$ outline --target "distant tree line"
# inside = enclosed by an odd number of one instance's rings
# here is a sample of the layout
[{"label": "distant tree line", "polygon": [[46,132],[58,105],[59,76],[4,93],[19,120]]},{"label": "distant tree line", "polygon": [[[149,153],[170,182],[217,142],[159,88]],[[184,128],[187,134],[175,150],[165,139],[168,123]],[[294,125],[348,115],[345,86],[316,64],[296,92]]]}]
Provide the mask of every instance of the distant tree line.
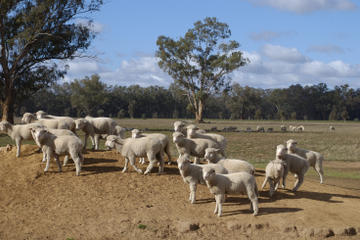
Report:
[{"label": "distant tree line", "polygon": [[[83,79],[77,79],[70,83],[56,84],[49,88],[40,90],[29,98],[15,106],[15,114],[20,117],[24,112],[35,112],[41,109],[49,113],[57,115],[67,115],[75,117],[82,117],[86,115],[99,116],[106,116],[122,118],[128,117],[133,118],[193,118],[194,116],[185,93],[174,83],[168,89],[158,86],[142,87],[134,85],[128,87],[120,86],[111,86],[103,83],[97,74]],[[337,86],[333,89],[329,89],[325,83],[311,86],[292,85],[288,88],[278,89],[262,89],[243,86],[235,83],[228,90],[216,95],[212,95],[208,97],[204,111],[204,118],[225,119],[251,119],[260,120],[264,119],[295,120],[358,120],[360,116],[360,89],[353,89],[346,85]]]}]

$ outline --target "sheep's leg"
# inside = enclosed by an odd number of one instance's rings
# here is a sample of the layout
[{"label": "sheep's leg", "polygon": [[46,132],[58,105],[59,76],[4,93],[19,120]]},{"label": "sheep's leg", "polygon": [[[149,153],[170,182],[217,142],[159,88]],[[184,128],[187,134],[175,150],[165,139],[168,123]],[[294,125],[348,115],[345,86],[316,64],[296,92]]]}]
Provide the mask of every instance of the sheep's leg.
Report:
[{"label": "sheep's leg", "polygon": [[95,150],[98,150],[99,148],[99,141],[100,135],[96,134],[94,137],[95,143]]},{"label": "sheep's leg", "polygon": [[272,197],[274,193],[274,187],[275,189],[274,185],[274,181],[273,180],[269,180],[270,189],[269,192],[269,196]]},{"label": "sheep's leg", "polygon": [[189,184],[190,188],[190,201],[193,205],[196,201],[196,193],[197,185],[195,183],[191,183]]},{"label": "sheep's leg", "polygon": [[294,189],[293,187],[292,191],[294,191],[294,192],[298,190],[298,189],[301,185],[303,183],[304,175],[302,174],[300,175],[298,175],[298,179],[296,181],[294,185]]},{"label": "sheep's leg", "polygon": [[126,157],[125,156],[125,161],[123,170],[122,171],[124,174],[127,170],[128,162],[128,158]]},{"label": "sheep's leg", "polygon": [[159,171],[157,172],[162,173],[164,172],[164,162],[163,157],[163,153],[162,151],[160,152],[156,155],[157,161],[158,159]]},{"label": "sheep's leg", "polygon": [[44,171],[45,172],[47,172],[49,168],[50,160],[51,156],[47,151],[47,153],[46,156],[47,154],[46,159],[46,165]]},{"label": "sheep's leg", "polygon": [[284,172],[283,176],[282,187],[284,189],[285,189],[286,183],[286,178],[288,174],[288,170],[287,168]]},{"label": "sheep's leg", "polygon": [[15,139],[16,146],[17,148],[16,157],[20,157],[21,143],[21,139]]},{"label": "sheep's leg", "polygon": [[87,142],[87,140],[89,136],[90,135],[86,134],[85,133],[84,142],[83,150],[86,150]]},{"label": "sheep's leg", "polygon": [[194,164],[199,164],[200,163],[200,159],[197,157],[195,157],[194,160]]},{"label": "sheep's leg", "polygon": [[316,162],[315,166],[314,167],[315,170],[318,174],[320,178],[320,182],[322,185],[323,181],[323,177],[324,171],[323,173],[322,163]]},{"label": "sheep's leg", "polygon": [[132,156],[130,157],[129,158],[130,164],[138,173],[142,174],[143,173],[141,169],[138,169],[135,164],[135,158],[136,157]]},{"label": "sheep's leg", "polygon": [[75,164],[76,170],[76,176],[79,176],[81,171],[81,161],[79,157],[73,157],[73,160]]},{"label": "sheep's leg", "polygon": [[147,174],[151,171],[154,165],[155,161],[154,159],[149,159],[150,162],[144,174],[146,175]]},{"label": "sheep's leg", "polygon": [[280,183],[280,179],[279,178],[276,182],[274,191],[275,190],[276,192],[278,188]]},{"label": "sheep's leg", "polygon": [[[215,195],[217,205],[217,209],[218,217],[221,217],[222,213],[222,205],[224,201],[224,195],[222,194],[217,194],[219,195]],[[216,213],[215,211],[214,213]]]},{"label": "sheep's leg", "polygon": [[62,172],[61,165],[59,159],[59,157],[60,156],[56,155],[54,157],[59,169],[59,172]]},{"label": "sheep's leg", "polygon": [[144,163],[145,165],[145,159],[146,158],[142,157],[139,159],[139,163],[143,165]]},{"label": "sheep's leg", "polygon": [[267,181],[268,183],[269,178],[267,177],[265,177],[265,179],[262,185],[261,190],[263,190],[263,189],[266,185]]},{"label": "sheep's leg", "polygon": [[[255,217],[258,213],[258,198],[256,192],[257,192],[256,187],[257,186],[252,186],[250,185],[246,187],[248,198],[249,198],[251,202],[250,206],[254,212],[253,213],[253,214]],[[272,185],[273,187],[272,181],[269,181],[271,187]]]},{"label": "sheep's leg", "polygon": [[66,154],[64,158],[63,166],[66,166],[68,162],[69,158],[68,154],[67,156]]},{"label": "sheep's leg", "polygon": [[47,155],[46,151],[42,150],[43,153],[43,157],[42,162],[46,162]]}]

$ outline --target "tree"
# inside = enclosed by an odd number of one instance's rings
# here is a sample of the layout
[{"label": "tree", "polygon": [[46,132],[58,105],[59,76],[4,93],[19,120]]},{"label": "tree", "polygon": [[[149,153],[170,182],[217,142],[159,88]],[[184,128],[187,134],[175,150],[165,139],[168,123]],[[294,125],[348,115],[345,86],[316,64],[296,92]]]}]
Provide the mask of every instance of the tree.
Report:
[{"label": "tree", "polygon": [[159,59],[158,65],[172,77],[177,84],[184,90],[195,116],[197,122],[203,122],[203,111],[205,106],[205,102],[208,96],[213,93],[217,93],[221,90],[229,86],[231,80],[228,76],[228,74],[240,67],[245,65],[249,60],[243,57],[243,53],[237,50],[239,47],[239,43],[233,40],[229,40],[231,33],[228,24],[219,22],[216,18],[207,18],[202,21],[194,22],[194,27],[188,30],[185,35],[177,40],[164,36],[159,36],[157,40],[157,46],[160,48],[156,51],[156,55]]},{"label": "tree", "polygon": [[82,17],[91,12],[97,11],[102,3],[102,0],[46,0],[42,1],[24,0],[0,0],[0,101],[2,112],[2,119],[13,122],[14,104],[29,96],[40,89],[46,87],[60,77],[64,75],[66,68],[60,69],[56,63],[57,60],[71,59],[79,55],[89,47],[91,41],[95,36],[90,27],[83,24],[76,24],[74,19]]}]

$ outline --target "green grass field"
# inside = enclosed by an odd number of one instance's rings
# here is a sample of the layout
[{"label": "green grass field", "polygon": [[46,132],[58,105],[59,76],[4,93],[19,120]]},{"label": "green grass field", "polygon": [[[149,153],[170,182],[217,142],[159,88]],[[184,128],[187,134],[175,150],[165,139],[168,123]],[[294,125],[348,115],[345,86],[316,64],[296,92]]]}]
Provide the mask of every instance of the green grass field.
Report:
[{"label": "green grass field", "polygon": [[[298,146],[302,148],[309,149],[320,152],[324,155],[325,161],[337,161],[356,162],[360,160],[360,122],[343,122],[313,121],[282,122],[278,121],[245,121],[241,120],[237,121],[223,120],[206,120],[207,123],[199,124],[199,127],[203,129],[209,129],[215,126],[220,130],[225,127],[234,126],[241,130],[251,127],[254,130],[258,124],[266,128],[272,127],[275,131],[262,133],[258,132],[218,132],[225,136],[228,142],[227,151],[227,157],[234,158],[245,159],[252,163],[258,168],[264,168],[268,161],[275,158],[275,153],[276,145],[283,143],[289,139],[294,139],[298,141]],[[160,132],[166,134],[172,139],[172,125],[175,120],[171,119],[117,119],[121,126],[128,128],[133,128],[146,129],[150,132]],[[330,176],[340,178],[360,179],[360,173],[358,167],[340,170],[324,164],[326,176]],[[306,128],[304,132],[280,132],[280,125],[302,125]],[[0,137],[0,145],[3,146],[9,143],[14,144],[8,136],[2,134]],[[173,156],[177,156],[176,148],[173,144],[171,149]],[[335,126],[335,131],[330,133],[329,129],[330,125]],[[316,176],[316,174],[313,170],[309,170],[307,174]],[[83,134],[79,131],[79,134],[83,140]],[[24,143],[34,144],[30,140]],[[105,141],[101,141],[101,149]],[[193,120],[186,120],[189,124]],[[127,137],[131,134],[127,132]],[[90,140],[87,145],[90,146]]]}]

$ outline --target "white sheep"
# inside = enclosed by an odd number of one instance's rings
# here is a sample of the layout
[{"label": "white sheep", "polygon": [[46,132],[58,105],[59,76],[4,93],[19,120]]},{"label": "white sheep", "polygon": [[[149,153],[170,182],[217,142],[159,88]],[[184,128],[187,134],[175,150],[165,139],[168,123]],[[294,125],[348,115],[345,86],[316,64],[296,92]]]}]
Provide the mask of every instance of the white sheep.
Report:
[{"label": "white sheep", "polygon": [[322,154],[319,153],[314,151],[302,149],[297,147],[297,143],[294,139],[290,139],[287,141],[287,145],[288,153],[295,154],[300,156],[306,159],[309,163],[309,165],[313,167],[318,174],[320,178],[320,183],[323,183],[324,175],[324,173],[322,163],[324,159],[322,155]]},{"label": "white sheep", "polygon": [[257,126],[256,130],[258,131],[256,132],[265,132],[265,128],[262,126]]},{"label": "white sheep", "polygon": [[218,213],[219,218],[222,214],[222,205],[225,200],[225,194],[247,194],[247,195],[251,202],[251,207],[253,211],[253,215],[258,215],[258,191],[256,183],[254,176],[246,172],[242,172],[227,174],[217,174],[214,169],[210,166],[205,166],[203,169],[203,177],[211,193],[215,195],[216,205],[214,214]]},{"label": "white sheep", "polygon": [[206,166],[212,166],[214,170],[218,173],[228,173],[228,172],[225,168],[220,165],[216,164],[209,164],[203,165],[195,164],[191,164],[190,159],[189,161],[189,156],[185,154],[185,155],[180,156],[177,160],[178,168],[182,177],[184,182],[188,184],[189,184],[190,192],[189,200],[192,204],[195,203],[196,199],[196,194],[197,184],[205,184],[205,182],[203,178],[203,174],[202,169]]},{"label": "white sheep", "polygon": [[25,123],[37,123],[42,125],[48,128],[49,129],[65,129],[72,130],[74,133],[75,131],[73,124],[69,121],[62,119],[45,119],[47,118],[41,119],[37,119],[35,115],[31,113],[24,113],[22,118],[22,122]]},{"label": "white sheep", "polygon": [[291,154],[287,153],[287,148],[282,144],[281,144],[277,146],[276,153],[276,159],[278,159],[282,160],[286,162],[286,167],[284,171],[282,188],[285,188],[286,182],[285,182],[289,171],[295,174],[297,179],[292,190],[293,191],[295,192],[300,187],[303,182],[305,173],[306,173],[309,167],[309,165],[308,161],[304,158],[299,156],[300,155]]},{"label": "white sheep", "polygon": [[41,110],[40,110],[36,112],[36,116],[38,120],[43,119],[55,119],[60,120],[65,123],[69,126],[69,130],[73,131],[75,134],[75,120],[73,118],[66,116],[58,116],[50,115],[45,112]]},{"label": "white sheep", "polygon": [[121,154],[125,158],[125,163],[124,168],[122,172],[126,172],[127,170],[128,163],[130,160],[130,164],[138,173],[142,173],[142,170],[137,168],[135,164],[136,157],[147,157],[150,163],[144,173],[145,175],[149,173],[152,169],[155,163],[159,161],[159,173],[162,173],[164,168],[164,163],[162,158],[163,154],[163,147],[161,141],[155,138],[149,138],[145,137],[141,138],[131,138],[121,139],[119,136],[111,135],[107,137],[105,145],[111,148],[116,148]]},{"label": "white sheep", "polygon": [[219,134],[209,133],[201,133],[198,131],[199,129],[198,127],[192,124],[186,127],[187,129],[187,138],[192,139],[206,139],[214,141],[220,144],[220,148],[222,155],[226,156],[225,155],[225,151],[227,143],[225,137]]},{"label": "white sheep", "polygon": [[173,124],[175,133],[176,132],[180,132],[184,134],[185,136],[186,134],[186,127],[185,129],[186,123],[182,121],[176,121]]},{"label": "white sheep", "polygon": [[228,173],[241,172],[243,171],[253,175],[255,174],[255,169],[253,165],[246,161],[237,159],[226,159],[222,156],[218,155],[222,152],[218,149],[214,148],[206,148],[204,158],[210,163],[215,163],[220,165],[227,169]]},{"label": "white sheep", "polygon": [[[170,142],[167,136],[163,134],[159,133],[155,133],[149,134],[143,133],[139,130],[138,129],[134,129],[130,132],[132,133],[132,138],[149,137],[151,137],[156,138],[160,140],[163,146],[163,152],[165,152],[168,158],[168,164],[171,164],[170,144]],[[140,161],[141,165],[145,163],[145,159],[141,157]]]},{"label": "white sheep", "polygon": [[207,139],[199,138],[189,139],[185,137],[185,135],[179,132],[174,132],[173,135],[173,141],[175,144],[177,148],[179,155],[187,154],[195,157],[194,163],[199,163],[199,158],[203,158],[205,154],[205,149],[211,147],[220,149],[221,148],[220,144],[214,141]]},{"label": "white sheep", "polygon": [[295,126],[289,125],[289,131],[295,132],[297,127]]},{"label": "white sheep", "polygon": [[82,153],[82,142],[78,137],[73,135],[69,135],[57,136],[51,133],[47,130],[43,128],[32,128],[31,131],[34,137],[36,142],[39,143],[43,150],[46,154],[47,159],[46,166],[44,172],[48,172],[51,157],[54,157],[57,163],[59,168],[59,172],[61,172],[61,165],[59,159],[59,155],[66,155],[66,154],[70,155],[73,160],[75,164],[76,170],[76,176],[80,176],[81,166],[84,160]]},{"label": "white sheep", "polygon": [[95,118],[88,116],[84,117],[86,118],[80,118],[76,120],[75,121],[76,128],[77,130],[81,130],[85,133],[84,142],[84,149],[86,148],[87,142],[87,138],[90,136],[92,143],[92,148],[96,150],[100,149],[99,148],[99,142],[101,135],[105,135],[104,138],[108,135],[118,135],[123,137],[125,129],[124,129],[117,125],[116,121],[110,118],[104,117]]},{"label": "white sheep", "polygon": [[296,127],[295,131],[299,132],[303,132],[305,129],[303,125],[300,125]]},{"label": "white sheep", "polygon": [[42,126],[38,123],[34,123],[24,124],[13,125],[7,121],[1,121],[0,124],[0,132],[4,132],[5,133],[13,140],[14,140],[17,148],[16,155],[16,157],[20,157],[21,145],[22,140],[33,140],[32,135],[30,129],[30,128],[38,126]]},{"label": "white sheep", "polygon": [[280,128],[281,132],[286,132],[287,130],[286,126],[285,125],[281,125]]},{"label": "white sheep", "polygon": [[262,185],[261,191],[264,188],[267,182],[269,183],[270,187],[269,194],[271,198],[277,189],[280,182],[284,174],[284,170],[286,166],[286,162],[283,161],[279,159],[277,159],[270,161],[267,165],[265,171],[265,179]]},{"label": "white sheep", "polygon": [[331,125],[330,127],[329,125],[329,131],[335,131],[335,127]]}]

